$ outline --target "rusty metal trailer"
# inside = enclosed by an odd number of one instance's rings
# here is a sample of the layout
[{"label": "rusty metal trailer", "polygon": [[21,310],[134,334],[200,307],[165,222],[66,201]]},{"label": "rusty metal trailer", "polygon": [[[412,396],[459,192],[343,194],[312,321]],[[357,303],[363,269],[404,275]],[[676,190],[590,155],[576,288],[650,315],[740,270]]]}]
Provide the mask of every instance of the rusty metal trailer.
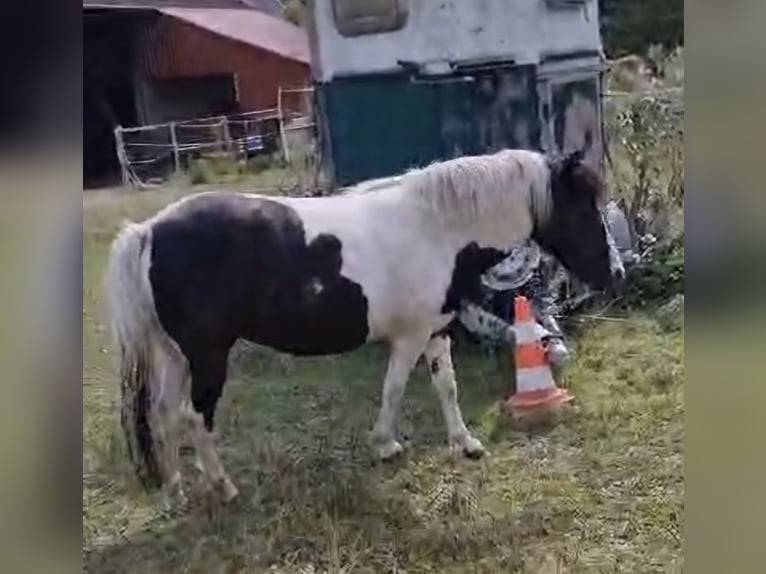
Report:
[{"label": "rusty metal trailer", "polygon": [[365,179],[387,176],[431,161],[513,147],[559,152],[585,148],[588,161],[600,167],[603,147],[601,99],[605,60],[602,49],[596,0],[315,0],[309,2],[309,29],[320,144],[325,172],[336,186],[349,185]]}]

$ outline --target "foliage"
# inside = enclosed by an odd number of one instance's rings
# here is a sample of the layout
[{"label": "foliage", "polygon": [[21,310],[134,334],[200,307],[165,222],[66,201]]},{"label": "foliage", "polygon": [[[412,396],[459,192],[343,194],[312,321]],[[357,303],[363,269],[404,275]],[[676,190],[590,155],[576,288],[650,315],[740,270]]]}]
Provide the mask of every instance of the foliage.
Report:
[{"label": "foliage", "polygon": [[261,154],[248,159],[247,162],[247,170],[252,173],[257,174],[273,168],[283,168],[287,167],[284,157],[281,153],[276,153],[271,155]]},{"label": "foliage", "polygon": [[665,87],[683,87],[684,83],[684,56],[685,52],[683,46],[678,46],[673,49],[668,49],[660,44],[653,44],[647,49],[646,58],[652,72],[661,84]]},{"label": "foliage", "polygon": [[609,73],[606,78],[608,91],[629,92],[638,92],[669,88],[683,88],[684,82],[684,49],[681,45],[669,51],[660,45],[651,45],[644,57],[634,54],[611,60]]},{"label": "foliage", "polygon": [[684,44],[684,0],[599,0],[602,34],[607,54],[613,58],[628,54],[645,54],[651,45],[657,44],[667,47],[673,47]]},{"label": "foliage", "polygon": [[226,153],[197,158],[189,162],[187,169],[173,183],[178,186],[189,185],[238,184],[256,183],[281,189],[292,189],[297,187],[302,192],[309,190],[315,177],[308,166],[297,158],[287,163],[281,153],[255,155],[249,158],[238,158]]},{"label": "foliage", "polygon": [[283,3],[284,8],[283,9],[284,15],[287,20],[299,26],[304,26],[306,22],[306,11],[307,9],[305,0],[285,0]]},{"label": "foliage", "polygon": [[653,306],[665,303],[684,292],[684,251],[683,234],[668,242],[651,247],[644,255],[641,262],[628,270],[624,300],[626,305],[634,307]]},{"label": "foliage", "polygon": [[683,91],[678,85],[683,83],[683,48],[668,53],[656,46],[645,59],[633,57],[623,66],[617,66],[608,80],[613,87],[616,81],[629,89],[631,85],[639,91],[610,97],[604,106],[607,135],[607,179],[628,219],[635,245],[641,250],[640,238],[650,236],[657,242],[644,253],[642,262],[629,270],[625,304],[630,307],[657,306],[683,292],[684,258],[683,241],[684,161],[684,112]]},{"label": "foliage", "polygon": [[198,158],[191,161],[187,170],[189,181],[192,185],[231,182],[240,179],[243,174],[243,166],[227,155],[221,154]]},{"label": "foliage", "polygon": [[671,215],[679,211],[684,199],[684,121],[683,92],[658,92],[612,98],[605,107],[607,128],[607,176],[625,208],[630,224],[638,234],[651,233],[663,240],[670,233]]}]

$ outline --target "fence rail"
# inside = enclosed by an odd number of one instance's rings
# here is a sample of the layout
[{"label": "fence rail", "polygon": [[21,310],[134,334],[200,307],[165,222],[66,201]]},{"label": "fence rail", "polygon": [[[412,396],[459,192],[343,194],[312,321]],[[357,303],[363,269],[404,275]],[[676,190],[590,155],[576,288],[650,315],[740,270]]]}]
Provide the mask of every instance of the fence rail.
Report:
[{"label": "fence rail", "polygon": [[117,157],[121,168],[123,184],[144,187],[153,186],[188,168],[195,159],[224,155],[238,162],[254,156],[280,154],[287,161],[300,155],[303,147],[314,148],[313,114],[310,108],[312,87],[286,88],[279,87],[277,107],[225,115],[220,115],[131,127],[118,126],[114,131]]}]

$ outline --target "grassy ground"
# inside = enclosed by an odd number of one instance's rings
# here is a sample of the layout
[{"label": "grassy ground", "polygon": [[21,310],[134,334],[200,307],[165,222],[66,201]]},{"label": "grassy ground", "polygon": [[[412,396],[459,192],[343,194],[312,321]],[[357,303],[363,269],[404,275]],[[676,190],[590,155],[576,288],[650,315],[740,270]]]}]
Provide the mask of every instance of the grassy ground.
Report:
[{"label": "grassy ground", "polygon": [[110,351],[99,286],[112,236],[121,218],[148,215],[179,193],[106,194],[85,200],[84,339],[83,519],[84,561],[86,572],[245,574],[259,572],[311,573],[420,572],[665,572],[682,570],[680,520],[683,508],[683,331],[666,331],[650,316],[631,316],[619,321],[585,321],[573,332],[576,358],[561,382],[576,396],[577,404],[550,427],[529,430],[516,427],[499,412],[498,402],[509,386],[495,359],[464,343],[455,353],[464,416],[491,452],[482,461],[451,460],[446,450],[446,434],[436,398],[421,364],[410,382],[401,413],[401,428],[411,443],[404,459],[392,464],[374,464],[364,443],[378,406],[385,354],[376,346],[338,358],[294,360],[243,345],[233,354],[231,375],[217,416],[222,459],[243,494],[232,508],[221,508],[200,493],[190,463],[185,467],[194,505],[184,513],[166,514],[156,497],[141,494],[131,480],[117,426],[115,358]]}]

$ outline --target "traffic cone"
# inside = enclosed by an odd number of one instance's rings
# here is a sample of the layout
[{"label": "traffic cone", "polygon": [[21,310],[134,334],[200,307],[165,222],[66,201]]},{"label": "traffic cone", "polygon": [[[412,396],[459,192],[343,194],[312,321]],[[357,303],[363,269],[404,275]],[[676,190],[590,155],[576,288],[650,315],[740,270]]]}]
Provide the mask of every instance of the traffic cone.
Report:
[{"label": "traffic cone", "polygon": [[542,342],[540,329],[533,316],[528,298],[518,295],[514,301],[514,329],[516,336],[515,358],[516,378],[516,388],[514,394],[505,401],[505,406],[514,417],[522,418],[536,417],[553,413],[563,404],[574,398],[565,390],[557,387]]}]

